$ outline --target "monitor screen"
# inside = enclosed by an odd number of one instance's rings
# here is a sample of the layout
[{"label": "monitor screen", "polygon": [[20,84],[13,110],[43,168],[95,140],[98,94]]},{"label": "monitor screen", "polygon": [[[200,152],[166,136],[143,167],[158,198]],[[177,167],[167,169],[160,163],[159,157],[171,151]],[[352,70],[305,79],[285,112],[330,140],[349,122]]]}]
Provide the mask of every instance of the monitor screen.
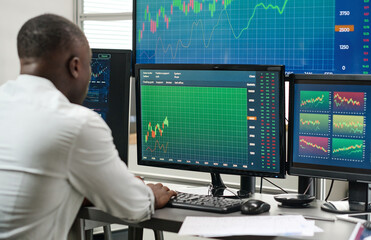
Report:
[{"label": "monitor screen", "polygon": [[310,1],[296,0],[272,0],[268,1],[194,0],[185,1],[165,0],[134,0],[134,22],[133,37],[134,61],[138,63],[191,63],[214,64],[272,64],[285,65],[287,73],[324,74],[370,74],[369,54],[370,40],[370,1],[328,0],[314,0]]},{"label": "monitor screen", "polygon": [[111,129],[115,144],[121,158],[121,159],[127,163],[128,155],[129,114],[130,90],[130,78],[131,50],[92,49],[91,72],[91,78],[88,92],[83,105],[97,112],[107,123],[107,124]]},{"label": "monitor screen", "polygon": [[296,175],[337,179],[352,181],[371,182],[371,138],[366,136],[371,136],[371,89],[371,75],[292,75],[291,80],[289,109],[289,160],[290,164],[289,173]]},{"label": "monitor screen", "polygon": [[283,177],[285,172],[284,90],[283,86],[284,66],[248,65],[171,65],[159,64],[155,65],[143,64],[136,66],[138,163],[144,165],[200,171],[256,176]]}]

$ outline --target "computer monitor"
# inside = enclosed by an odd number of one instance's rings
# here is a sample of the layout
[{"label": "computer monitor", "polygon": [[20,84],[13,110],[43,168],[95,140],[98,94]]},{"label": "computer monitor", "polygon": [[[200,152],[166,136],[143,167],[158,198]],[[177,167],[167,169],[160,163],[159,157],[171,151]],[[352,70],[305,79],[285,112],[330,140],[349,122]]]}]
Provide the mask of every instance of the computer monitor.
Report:
[{"label": "computer monitor", "polygon": [[349,181],[349,198],[350,210],[364,211],[368,209],[368,185],[371,181],[371,141],[370,137],[371,129],[371,81],[371,75],[297,75],[290,75],[289,126],[289,137],[288,146],[289,166],[288,173],[294,175],[344,180]]},{"label": "computer monitor", "polygon": [[127,163],[128,155],[129,123],[130,103],[130,86],[131,54],[131,50],[96,49],[92,49],[91,72],[91,78],[88,93],[83,105],[95,111],[100,114],[102,118],[106,121],[112,132],[113,139],[121,159]]},{"label": "computer monitor", "polygon": [[328,1],[283,0],[279,1],[271,1],[191,0],[187,1],[159,0],[134,0],[133,23],[133,59],[136,63],[147,64],[161,63],[194,64],[272,64],[285,65],[286,73],[327,74],[371,74],[369,60],[370,50],[370,0],[364,1],[334,0]]},{"label": "computer monitor", "polygon": [[138,164],[143,165],[186,170],[201,171],[212,173],[213,185],[219,185],[219,173],[280,178],[285,176],[285,135],[284,112],[284,66],[266,65],[217,65],[143,64],[136,66],[137,126]]}]

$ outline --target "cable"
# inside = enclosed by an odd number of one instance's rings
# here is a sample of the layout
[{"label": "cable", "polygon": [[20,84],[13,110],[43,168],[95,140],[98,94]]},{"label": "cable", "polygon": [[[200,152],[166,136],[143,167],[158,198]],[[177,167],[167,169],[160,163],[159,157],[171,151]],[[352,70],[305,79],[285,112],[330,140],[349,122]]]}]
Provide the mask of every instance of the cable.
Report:
[{"label": "cable", "polygon": [[[228,191],[231,193],[240,200],[242,201],[242,197],[241,199],[239,195],[238,197],[238,194],[235,193],[227,187],[227,188],[224,189]],[[225,197],[230,197],[228,196],[222,196]]]},{"label": "cable", "polygon": [[263,177],[261,177],[260,188],[260,193],[262,193],[263,179]]},{"label": "cable", "polygon": [[313,178],[310,178],[310,182],[307,187],[303,194],[305,195],[310,188],[310,186],[311,186],[313,182]]},{"label": "cable", "polygon": [[285,193],[289,193],[288,192],[279,186],[275,184],[266,178],[263,177],[263,179],[267,181],[268,182],[281,190]]},{"label": "cable", "polygon": [[325,199],[326,203],[331,193],[333,187],[334,181],[333,179],[331,182],[330,188],[326,197]]},{"label": "cable", "polygon": [[349,197],[345,197],[345,198],[339,200],[341,201],[345,201],[349,199]]},{"label": "cable", "polygon": [[[223,187],[215,189],[215,191],[217,191],[221,189],[225,190],[233,194],[234,195],[233,198],[237,198],[242,201],[242,198],[237,194],[231,190],[230,191],[229,187],[226,186],[226,188],[221,188]],[[211,182],[208,186],[208,194],[206,195],[211,196],[212,196],[211,189],[212,189],[212,185]],[[223,195],[219,197],[231,198],[231,196],[225,196]]]}]

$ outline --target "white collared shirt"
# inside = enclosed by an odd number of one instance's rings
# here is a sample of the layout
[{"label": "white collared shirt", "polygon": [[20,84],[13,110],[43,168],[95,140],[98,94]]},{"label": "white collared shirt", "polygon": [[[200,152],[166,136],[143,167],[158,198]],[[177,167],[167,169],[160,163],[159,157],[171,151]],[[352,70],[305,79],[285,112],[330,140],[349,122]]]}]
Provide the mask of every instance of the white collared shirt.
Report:
[{"label": "white collared shirt", "polygon": [[70,103],[66,97],[47,79],[29,75],[21,75],[14,81],[8,81],[0,87],[0,239],[65,239],[85,196],[99,208],[117,217],[132,221],[140,221],[149,219],[154,210],[154,197],[151,189],[130,173],[125,164],[119,157],[112,138],[110,129],[98,114],[84,107]]}]

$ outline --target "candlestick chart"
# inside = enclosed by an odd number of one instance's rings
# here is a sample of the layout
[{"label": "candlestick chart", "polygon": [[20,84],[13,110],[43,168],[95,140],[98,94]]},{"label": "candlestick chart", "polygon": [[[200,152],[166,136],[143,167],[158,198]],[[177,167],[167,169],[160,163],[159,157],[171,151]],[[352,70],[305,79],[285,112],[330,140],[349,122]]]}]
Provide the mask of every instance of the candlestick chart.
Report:
[{"label": "candlestick chart", "polygon": [[300,116],[300,133],[322,134],[327,134],[329,131],[329,115],[323,114],[317,114],[301,113]]},{"label": "candlestick chart", "polygon": [[106,116],[108,111],[109,89],[111,73],[111,56],[108,54],[101,54],[99,55],[94,55],[91,60],[91,77],[88,92],[83,104],[83,105],[88,107],[98,113],[102,118],[106,120]]},{"label": "candlestick chart", "polygon": [[324,137],[318,137],[300,136],[299,139],[299,154],[301,155],[319,157],[327,157],[329,154],[329,149],[328,142],[329,144],[329,139]]},{"label": "candlestick chart", "polygon": [[153,149],[149,146],[145,149],[152,152],[156,151],[157,148],[165,153],[167,152],[168,142],[164,144],[160,144],[160,140],[158,140],[158,138],[163,136],[163,133],[166,125],[167,128],[169,125],[169,121],[167,117],[165,117],[165,118],[161,124],[158,123],[153,126],[151,122],[148,123],[147,131],[145,135],[145,143],[147,143],[151,138],[155,141]]},{"label": "candlestick chart", "polygon": [[142,142],[142,152],[158,159],[164,158],[175,161],[179,159],[187,159],[207,161],[226,161],[229,159],[240,159],[240,164],[246,163],[247,155],[247,105],[246,100],[247,94],[244,88],[229,88],[180,87],[158,86],[141,86],[141,96]]},{"label": "candlestick chart", "polygon": [[332,141],[332,157],[334,158],[349,159],[360,160],[360,162],[364,158],[363,154],[364,150],[364,145],[363,140],[351,139],[337,138],[333,138]]},{"label": "candlestick chart", "polygon": [[86,101],[91,102],[107,102],[108,100],[108,94],[110,79],[110,59],[92,58],[91,65],[91,78],[89,86],[89,90],[86,99]]},{"label": "candlestick chart", "polygon": [[315,111],[328,111],[330,106],[329,101],[329,94],[331,94],[327,91],[301,91],[300,94],[300,110]]},{"label": "candlestick chart", "polygon": [[[283,64],[291,71],[296,70],[302,72],[306,69],[310,69],[314,72],[334,71],[334,66],[333,54],[335,33],[334,26],[335,1],[326,1],[319,4],[315,1],[283,0],[252,0],[248,1],[238,0],[164,0],[160,1],[136,0],[135,46],[137,63],[214,63],[237,64]],[[325,37],[326,41],[316,41]],[[293,49],[300,49],[303,51],[293,51]],[[306,24],[312,21],[317,24]]]},{"label": "candlestick chart", "polygon": [[91,67],[92,72],[91,73],[91,81],[94,82],[98,81],[104,83],[109,82],[110,76],[110,59],[92,58]]},{"label": "candlestick chart", "polygon": [[364,123],[364,116],[344,115],[333,115],[333,134],[337,135],[352,136],[362,136],[365,134],[364,129],[365,124]]},{"label": "candlestick chart", "polygon": [[364,112],[364,104],[365,94],[362,92],[334,92],[334,96],[333,105],[334,111],[347,112],[360,112],[360,113]]}]

